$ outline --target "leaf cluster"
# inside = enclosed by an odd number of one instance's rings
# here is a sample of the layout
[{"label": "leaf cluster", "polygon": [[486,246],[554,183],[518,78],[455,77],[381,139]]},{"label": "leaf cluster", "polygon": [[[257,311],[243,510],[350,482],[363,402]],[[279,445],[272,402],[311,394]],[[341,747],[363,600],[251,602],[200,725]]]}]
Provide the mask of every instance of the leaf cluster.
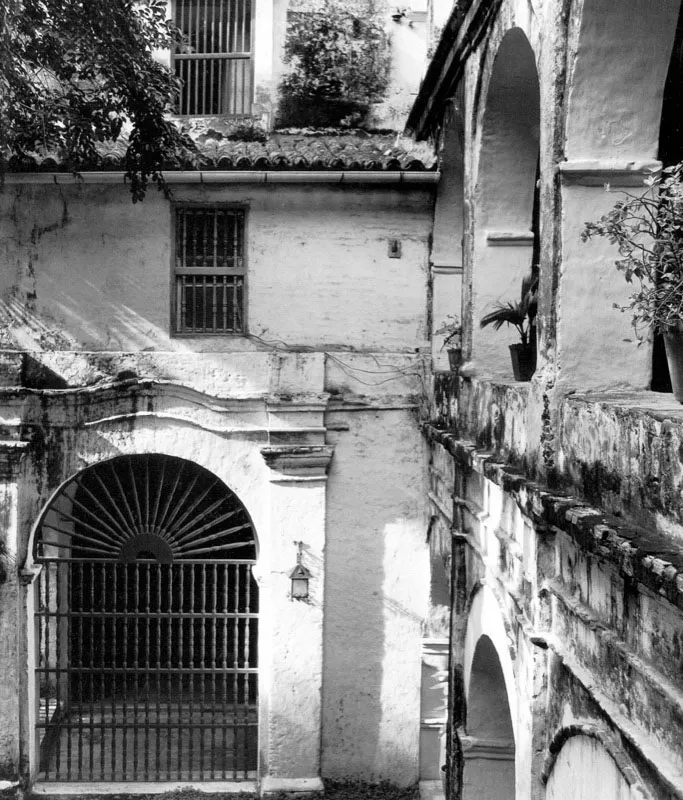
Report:
[{"label": "leaf cluster", "polygon": [[143,199],[149,178],[164,188],[162,168],[190,158],[195,149],[191,140],[169,118],[179,83],[169,70],[153,57],[154,50],[171,47],[181,39],[178,31],[166,15],[166,0],[0,0],[0,165],[4,170],[10,157],[25,162],[33,152],[55,152],[68,168],[97,167],[101,159],[96,144],[116,140],[125,127],[131,126],[124,165],[134,201]]},{"label": "leaf cluster", "polygon": [[389,38],[381,15],[369,4],[364,15],[345,0],[325,0],[319,10],[289,13],[283,61],[291,67],[281,82],[280,90],[285,95],[301,98],[319,99],[341,99],[361,101],[373,101],[382,99],[388,89],[390,66]]},{"label": "leaf cluster", "polygon": [[457,348],[461,346],[462,328],[460,318],[456,315],[448,314],[439,327],[434,333],[434,335],[446,335],[442,345],[442,349],[448,347],[449,345],[453,348]]},{"label": "leaf cluster", "polygon": [[683,322],[683,163],[653,173],[645,181],[645,190],[639,194],[620,192],[622,197],[608,213],[595,222],[586,223],[581,237],[584,242],[596,236],[605,238],[617,248],[620,257],[615,261],[615,266],[634,289],[625,306],[614,305],[622,311],[631,313],[634,329],[640,339],[650,330],[661,333]]},{"label": "leaf cluster", "polygon": [[520,300],[515,302],[497,303],[492,311],[487,314],[479,321],[482,328],[493,324],[494,330],[498,330],[505,324],[515,327],[519,334],[522,345],[526,346],[529,342],[531,328],[534,324],[537,312],[538,274],[536,269],[522,279]]}]

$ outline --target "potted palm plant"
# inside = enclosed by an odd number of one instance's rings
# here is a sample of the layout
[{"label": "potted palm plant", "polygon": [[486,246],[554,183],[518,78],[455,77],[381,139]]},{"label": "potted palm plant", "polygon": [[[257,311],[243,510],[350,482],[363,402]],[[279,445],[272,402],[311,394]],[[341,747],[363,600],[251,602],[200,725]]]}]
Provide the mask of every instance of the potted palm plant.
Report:
[{"label": "potted palm plant", "polygon": [[533,271],[522,280],[520,301],[515,302],[497,303],[493,310],[480,319],[480,324],[482,328],[492,324],[497,331],[505,324],[515,327],[520,335],[520,342],[509,346],[514,378],[518,381],[529,381],[533,375],[536,367],[535,324],[537,309],[537,298],[538,278],[537,269]]},{"label": "potted palm plant", "polygon": [[640,342],[654,334],[662,334],[664,342],[674,396],[683,404],[683,162],[671,167],[655,171],[645,181],[645,191],[640,194],[620,192],[621,198],[608,213],[596,222],[587,223],[581,235],[584,241],[596,236],[604,237],[617,246],[620,258],[614,264],[634,290],[625,305],[614,307],[631,314],[633,327]]},{"label": "potted palm plant", "polygon": [[434,334],[435,335],[445,336],[441,349],[446,349],[449,360],[449,366],[451,371],[457,371],[462,363],[462,331],[460,319],[455,315],[450,314],[446,317]]}]

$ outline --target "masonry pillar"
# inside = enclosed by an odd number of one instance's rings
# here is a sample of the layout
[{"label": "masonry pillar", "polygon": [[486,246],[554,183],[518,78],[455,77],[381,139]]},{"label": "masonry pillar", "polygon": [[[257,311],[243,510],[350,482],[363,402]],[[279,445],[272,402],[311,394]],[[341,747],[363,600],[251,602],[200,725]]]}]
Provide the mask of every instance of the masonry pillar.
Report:
[{"label": "masonry pillar", "polygon": [[[315,791],[323,789],[320,775],[321,705],[323,654],[323,602],[325,567],[325,500],[327,472],[333,449],[330,445],[265,447],[260,451],[271,470],[270,501],[270,552],[264,553],[261,580],[266,588],[270,606],[264,610],[264,642],[268,648],[261,685],[267,696],[267,717],[264,721],[263,766],[262,793],[285,791]],[[310,572],[309,595],[306,599],[292,599],[290,574],[296,565],[300,551],[302,566]]]},{"label": "masonry pillar", "polygon": [[3,440],[0,444],[0,707],[2,711],[2,725],[0,729],[0,781],[18,779],[20,770],[20,730],[21,707],[20,586],[17,565],[19,546],[19,477],[22,459],[27,447],[25,442]]}]

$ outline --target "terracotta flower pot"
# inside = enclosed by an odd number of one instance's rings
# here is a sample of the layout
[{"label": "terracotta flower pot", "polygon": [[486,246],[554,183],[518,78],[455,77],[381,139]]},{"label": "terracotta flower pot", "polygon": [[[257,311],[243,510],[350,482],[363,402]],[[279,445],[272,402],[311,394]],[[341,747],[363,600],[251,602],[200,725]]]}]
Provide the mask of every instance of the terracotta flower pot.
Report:
[{"label": "terracotta flower pot", "polygon": [[534,373],[536,365],[536,355],[532,345],[515,344],[509,346],[514,378],[517,381],[530,381]]},{"label": "terracotta flower pot", "polygon": [[669,328],[663,335],[667,360],[674,398],[683,404],[683,330],[676,328]]}]

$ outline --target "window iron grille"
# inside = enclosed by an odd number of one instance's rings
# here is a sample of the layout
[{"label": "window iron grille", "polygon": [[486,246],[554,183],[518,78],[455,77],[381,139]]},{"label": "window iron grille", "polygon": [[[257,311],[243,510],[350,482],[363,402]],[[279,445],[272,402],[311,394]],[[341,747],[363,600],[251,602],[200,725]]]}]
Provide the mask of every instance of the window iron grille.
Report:
[{"label": "window iron grille", "polygon": [[245,243],[245,213],[243,209],[190,207],[176,207],[175,268],[175,301],[176,333],[244,333]]},{"label": "window iron grille", "polygon": [[175,0],[175,22],[184,36],[174,55],[175,72],[183,84],[178,99],[178,115],[207,115],[245,116],[250,114],[253,92],[252,27],[252,0]]}]

